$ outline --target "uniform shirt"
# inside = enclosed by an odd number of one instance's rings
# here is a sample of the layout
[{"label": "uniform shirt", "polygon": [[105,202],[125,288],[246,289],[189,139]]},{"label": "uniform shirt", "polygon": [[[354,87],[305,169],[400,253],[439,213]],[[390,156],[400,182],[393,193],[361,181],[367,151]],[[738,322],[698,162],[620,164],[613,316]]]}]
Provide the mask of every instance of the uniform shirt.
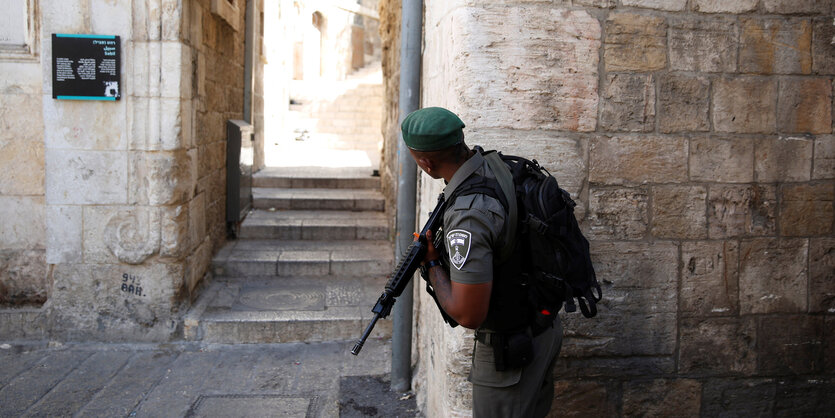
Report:
[{"label": "uniform shirt", "polygon": [[[493,264],[494,248],[498,249],[503,245],[505,209],[497,199],[483,194],[472,194],[457,197],[444,214],[444,223],[445,245],[449,258],[451,280],[462,284],[478,284],[493,281]],[[468,178],[474,175],[495,178],[484,158],[477,152],[457,170],[444,190],[444,196],[448,196]]]}]

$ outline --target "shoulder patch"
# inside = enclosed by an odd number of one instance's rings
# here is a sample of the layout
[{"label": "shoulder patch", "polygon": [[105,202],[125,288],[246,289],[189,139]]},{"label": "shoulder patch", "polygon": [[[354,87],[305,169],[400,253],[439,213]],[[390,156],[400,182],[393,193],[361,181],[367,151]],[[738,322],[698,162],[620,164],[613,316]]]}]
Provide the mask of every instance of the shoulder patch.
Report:
[{"label": "shoulder patch", "polygon": [[471,232],[461,229],[455,229],[457,230],[452,230],[447,233],[447,246],[450,257],[450,261],[453,266],[460,271],[467,259],[469,253],[471,241]]}]

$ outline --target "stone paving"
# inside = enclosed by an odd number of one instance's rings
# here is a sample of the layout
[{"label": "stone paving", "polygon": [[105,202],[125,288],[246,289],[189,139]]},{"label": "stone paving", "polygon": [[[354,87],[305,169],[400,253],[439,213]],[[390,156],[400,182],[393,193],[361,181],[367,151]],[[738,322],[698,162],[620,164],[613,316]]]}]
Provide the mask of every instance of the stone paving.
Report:
[{"label": "stone paving", "polygon": [[[130,344],[72,344],[48,346],[44,343],[23,345],[0,344],[0,417],[35,416],[92,416],[169,417],[192,416],[313,417],[358,416],[358,411],[375,412],[371,416],[390,416],[378,407],[409,396],[379,393],[376,400],[366,398],[364,406],[357,403],[360,397],[353,395],[343,403],[344,413],[340,413],[340,381],[350,376],[386,375],[389,371],[391,354],[388,341],[376,339],[369,341],[359,356],[350,355],[351,342],[222,345],[187,343],[152,345]],[[352,393],[357,393],[359,387],[351,387]],[[379,400],[380,396],[389,397],[389,401]]]}]

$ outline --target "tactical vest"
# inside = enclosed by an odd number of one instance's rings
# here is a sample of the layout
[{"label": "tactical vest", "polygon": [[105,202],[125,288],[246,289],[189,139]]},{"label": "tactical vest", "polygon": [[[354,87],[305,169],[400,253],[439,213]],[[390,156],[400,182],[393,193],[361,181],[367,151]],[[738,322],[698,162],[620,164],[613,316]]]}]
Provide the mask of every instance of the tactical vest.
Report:
[{"label": "tactical vest", "polygon": [[[516,245],[517,218],[516,224],[511,224],[511,214],[507,213],[505,220],[505,239],[509,241],[502,248],[493,248],[493,276],[490,304],[487,317],[479,329],[502,333],[509,333],[523,330],[533,322],[533,310],[528,300],[527,279],[523,273],[527,250],[523,245]],[[458,186],[447,199],[448,207],[453,207],[455,199],[461,196],[476,194],[483,194],[497,199],[508,212],[509,203],[508,198],[503,192],[497,179],[479,175],[474,173]],[[444,252],[446,266],[450,266],[448,254]],[[496,171],[491,169],[494,175]]]}]

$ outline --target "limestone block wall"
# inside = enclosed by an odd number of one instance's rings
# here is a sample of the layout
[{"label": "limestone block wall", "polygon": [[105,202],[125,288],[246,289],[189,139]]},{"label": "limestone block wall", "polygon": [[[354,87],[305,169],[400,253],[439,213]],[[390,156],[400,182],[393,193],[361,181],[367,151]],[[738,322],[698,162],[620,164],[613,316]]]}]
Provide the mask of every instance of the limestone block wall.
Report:
[{"label": "limestone block wall", "polygon": [[[49,338],[72,340],[80,339],[164,341],[179,336],[179,313],[187,306],[208,269],[212,254],[225,239],[225,121],[242,118],[244,32],[232,28],[229,18],[212,13],[211,0],[188,1],[72,0],[57,2],[40,2],[41,42],[42,57],[51,57],[50,33],[95,33],[121,36],[122,55],[122,97],[118,102],[58,101],[51,97],[51,59],[40,60],[41,102],[43,129],[45,188],[41,222],[44,226],[48,298],[41,315]],[[243,29],[245,2],[239,2],[240,13],[232,16]]]},{"label": "limestone block wall", "polygon": [[[666,0],[450,1],[425,0],[422,106],[446,106],[463,117],[468,142],[538,159],[578,201],[577,214],[588,237],[605,298],[595,319],[563,313],[566,338],[556,372],[555,416],[584,413],[591,416],[634,415],[825,415],[831,410],[835,359],[835,163],[833,127],[833,76],[835,72],[833,2],[782,0]],[[468,416],[470,388],[466,381],[472,344],[471,333],[445,328],[432,301],[420,291],[416,325],[418,360],[414,383],[427,416]],[[441,183],[422,177],[420,214],[432,209]]]},{"label": "limestone block wall", "polygon": [[[383,142],[381,153],[380,171],[382,191],[386,199],[386,208],[396,208],[397,166],[397,149],[400,131],[399,120],[400,42],[401,2],[394,0],[380,0],[378,9],[380,17],[379,31],[381,42],[381,65],[383,73],[384,104],[381,124],[382,128]],[[389,216],[391,230],[394,230],[395,216]]]},{"label": "limestone block wall", "polygon": [[34,8],[25,2],[20,2],[8,12],[18,12],[19,21],[9,20],[8,24],[16,23],[20,26],[5,27],[0,42],[0,220],[0,305],[38,305],[43,303],[48,296],[47,268],[45,259],[46,247],[44,188],[44,146],[41,102],[42,84],[40,73],[40,62],[39,27]]}]

